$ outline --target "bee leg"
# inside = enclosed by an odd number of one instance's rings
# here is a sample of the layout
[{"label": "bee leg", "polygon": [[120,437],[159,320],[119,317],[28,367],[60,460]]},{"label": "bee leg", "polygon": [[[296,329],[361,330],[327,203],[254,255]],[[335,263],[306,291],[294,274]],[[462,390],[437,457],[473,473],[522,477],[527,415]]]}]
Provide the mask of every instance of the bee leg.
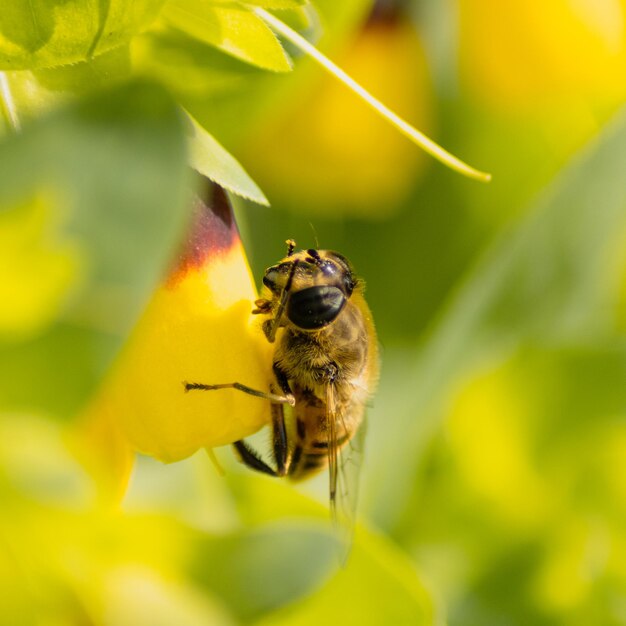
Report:
[{"label": "bee leg", "polygon": [[295,405],[295,400],[293,395],[287,396],[283,396],[268,392],[257,390],[237,382],[232,383],[216,384],[211,385],[207,384],[191,382],[184,382],[185,391],[200,390],[206,391],[211,390],[226,389],[230,388],[238,390],[253,396],[268,400],[274,403]]},{"label": "bee leg", "polygon": [[246,444],[242,439],[231,444],[236,450],[241,460],[245,465],[254,470],[273,476],[277,476],[277,472],[263,461],[259,457],[255,451]]},{"label": "bee leg", "polygon": [[274,458],[277,466],[276,471],[261,459],[257,452],[242,440],[233,443],[233,446],[236,450],[242,462],[247,466],[257,471],[273,476],[285,476],[288,470],[287,462],[289,449],[287,435],[284,418],[283,407],[281,404],[272,403],[271,407],[272,413],[272,436]]},{"label": "bee leg", "polygon": [[[290,472],[289,446],[285,424],[283,405],[272,403],[273,444],[274,456],[276,462],[277,472],[278,476],[284,476]],[[284,396],[295,401],[294,396],[289,384],[287,376],[277,363],[273,363],[273,369],[276,380]]]},{"label": "bee leg", "polygon": [[283,406],[279,404],[272,403],[271,407],[272,415],[272,436],[274,457],[276,464],[276,470],[275,475],[280,476],[285,476],[288,470],[288,460],[289,446],[285,424]]},{"label": "bee leg", "polygon": [[[301,441],[304,437],[304,423],[298,419],[297,422],[298,434],[292,455],[288,457],[288,450],[286,444],[284,454],[285,464],[281,475],[292,475],[296,470],[300,462],[303,449]],[[273,368],[276,380],[281,390],[285,397],[294,397],[287,376],[277,363],[273,363]],[[274,424],[275,447],[274,451],[277,463],[277,467],[280,469],[279,453],[276,444],[276,424]],[[282,417],[283,411],[283,406],[274,405],[280,410]],[[282,427],[284,430],[284,417]]]},{"label": "bee leg", "polygon": [[292,399],[294,400],[293,405],[290,401],[289,403],[292,407],[295,403],[295,399],[292,391],[289,384],[287,376],[277,363],[273,363],[273,371],[277,382],[285,398]]},{"label": "bee leg", "polygon": [[289,465],[285,473],[290,476],[295,473],[299,466],[302,456],[303,449],[301,444],[297,443],[292,454]]}]

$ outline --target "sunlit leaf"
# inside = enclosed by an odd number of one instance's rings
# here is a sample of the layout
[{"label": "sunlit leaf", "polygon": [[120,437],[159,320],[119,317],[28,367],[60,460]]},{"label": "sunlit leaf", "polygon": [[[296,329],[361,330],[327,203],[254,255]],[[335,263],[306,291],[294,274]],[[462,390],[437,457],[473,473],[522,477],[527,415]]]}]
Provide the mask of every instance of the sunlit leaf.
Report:
[{"label": "sunlit leaf", "polygon": [[235,158],[224,148],[217,141],[210,133],[190,117],[190,134],[188,138],[190,155],[190,164],[197,171],[231,192],[263,205],[269,205],[267,198]]},{"label": "sunlit leaf", "polygon": [[17,116],[21,125],[39,117],[54,108],[70,102],[78,96],[88,94],[98,89],[102,89],[129,78],[131,70],[129,50],[128,46],[120,46],[89,60],[73,64],[33,70],[7,71],[5,75]]},{"label": "sunlit leaf", "polygon": [[[442,393],[455,378],[483,356],[509,349],[524,340],[539,340],[557,343],[596,341],[615,332],[616,304],[619,267],[615,262],[622,250],[626,215],[626,187],[622,184],[626,159],[626,117],[622,114],[544,193],[526,219],[512,232],[503,235],[469,276],[438,322],[411,373],[414,402],[408,407],[396,407],[397,431],[395,437],[387,438],[381,431],[371,471],[373,489],[371,495],[375,518],[384,526],[393,525],[406,499],[405,489],[409,484],[401,477],[413,475],[421,449],[435,425]],[[388,463],[389,454],[394,454],[396,462]]]},{"label": "sunlit leaf", "polygon": [[[170,28],[166,30],[140,36],[133,41],[134,59],[140,57],[141,67],[173,89],[185,107],[202,126],[211,129],[219,129],[219,140],[229,146],[241,145],[242,140],[249,139],[252,128],[256,128],[262,115],[279,115],[287,104],[291,94],[310,79],[316,69],[304,63],[298,72],[285,76],[264,71],[257,67],[236,59]],[[323,23],[327,41],[354,28],[369,4],[367,0],[344,0],[340,3],[324,0],[325,10],[320,12],[319,20]]]},{"label": "sunlit leaf", "polygon": [[208,98],[246,90],[256,77],[267,73],[259,68],[239,60],[232,56],[223,54],[219,50],[185,34],[169,26],[136,38],[132,44],[133,63],[143,73],[152,76],[162,82],[175,92],[183,101],[193,95],[205,103]]},{"label": "sunlit leaf", "polygon": [[276,37],[262,20],[246,8],[236,5],[213,5],[207,0],[169,0],[164,10],[164,16],[175,27],[198,39],[251,64],[274,71],[282,72],[291,70],[291,62]]},{"label": "sunlit leaf", "polygon": [[9,70],[32,69],[75,63],[98,55],[129,42],[131,38],[150,24],[158,14],[164,0],[140,0],[130,3],[125,0],[110,0],[105,3],[98,3],[91,0],[33,0],[26,2],[19,0],[6,0],[0,12],[0,68]]},{"label": "sunlit leaf", "polygon": [[0,218],[16,237],[6,251],[10,264],[0,266],[1,282],[4,287],[0,387],[4,407],[41,408],[54,413],[65,413],[77,407],[105,370],[165,266],[184,226],[187,213],[183,200],[187,177],[181,119],[172,100],[160,88],[141,82],[101,94],[29,126],[23,133],[0,143]]},{"label": "sunlit leaf", "polygon": [[[319,17],[313,5],[305,5],[296,8],[280,10],[273,13],[291,28],[299,32],[307,31],[307,37],[314,41],[317,40],[324,30],[319,23]],[[288,54],[297,56],[299,53],[295,48],[290,48]]]}]

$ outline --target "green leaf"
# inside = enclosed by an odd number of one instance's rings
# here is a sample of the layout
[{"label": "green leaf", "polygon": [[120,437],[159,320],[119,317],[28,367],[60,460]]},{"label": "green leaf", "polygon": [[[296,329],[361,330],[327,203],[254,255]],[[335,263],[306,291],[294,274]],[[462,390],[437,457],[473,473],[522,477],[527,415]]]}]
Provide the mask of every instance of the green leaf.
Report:
[{"label": "green leaf", "polygon": [[188,138],[190,164],[197,171],[231,192],[263,205],[269,205],[267,198],[235,158],[215,140],[213,136],[189,115],[190,125],[190,131]]},{"label": "green leaf", "polygon": [[291,523],[267,524],[259,528],[200,542],[195,547],[191,568],[192,576],[222,599],[240,620],[248,621],[288,603],[293,602],[311,593],[336,567],[336,540],[327,528],[319,524]]},{"label": "green leaf", "polygon": [[157,31],[148,33],[135,39],[132,46],[133,63],[139,71],[157,79],[175,92],[180,99],[193,97],[203,102],[210,98],[249,89],[256,77],[268,75],[263,70],[239,60],[197,40],[174,28],[165,26]]},{"label": "green leaf", "polygon": [[109,0],[105,2],[90,0],[5,0],[0,15],[0,70],[12,70],[33,69],[75,63],[91,58],[129,42],[131,38],[149,25],[158,15],[164,0],[137,0],[131,3],[126,0]]},{"label": "green leaf", "polygon": [[[160,28],[135,38],[132,43],[133,63],[142,71],[165,83],[176,95],[186,109],[205,127],[219,129],[219,139],[227,145],[239,145],[263,115],[277,115],[287,104],[291,95],[305,84],[318,69],[311,64],[305,63],[298,71],[289,75],[271,73],[238,60],[196,40],[173,28]],[[370,4],[365,0],[344,0],[340,3],[327,0],[328,8],[319,17],[327,32],[326,45],[330,45],[329,34],[337,40],[360,24]],[[311,13],[312,5],[305,5],[307,12]]]},{"label": "green leaf", "polygon": [[362,626],[377,626],[381,624],[390,624],[418,626],[432,625],[434,621],[434,611],[431,599],[418,578],[413,564],[387,540],[382,537],[359,529],[356,534],[354,546],[347,563],[320,589],[295,604],[286,606],[256,623],[259,626],[317,626],[330,620],[334,624],[358,624]]},{"label": "green leaf", "polygon": [[[315,7],[311,5],[305,5],[288,9],[272,10],[272,13],[276,15],[281,21],[292,29],[305,34],[308,39],[313,42],[318,40],[322,31],[322,27],[319,21],[319,16],[317,16]],[[288,50],[290,54],[301,53],[298,49],[292,47]]]},{"label": "green leaf", "polygon": [[[361,526],[357,527],[351,551],[345,563],[343,538],[331,521],[328,508],[301,493],[285,481],[274,480],[247,472],[229,471],[225,477],[236,499],[239,515],[246,526],[261,526],[250,535],[256,540],[263,538],[255,552],[264,558],[249,556],[248,571],[239,565],[233,584],[236,589],[253,588],[258,584],[263,592],[248,615],[261,618],[253,623],[265,626],[289,624],[318,624],[332,616],[332,623],[383,624],[427,625],[433,623],[433,605],[411,562],[388,541]],[[212,565],[211,586],[215,591],[230,583],[222,579],[218,585],[212,581],[218,579],[221,569]],[[257,583],[255,577],[259,570],[271,572],[262,583]],[[207,570],[210,560],[199,555],[200,566]],[[248,601],[242,591],[238,595],[239,603],[246,605]],[[289,543],[280,546],[280,536],[285,536]],[[296,559],[300,565],[298,573],[292,571]],[[266,586],[268,581],[276,581],[270,592]],[[263,593],[277,601],[263,601]],[[263,616],[259,615],[272,609],[272,603],[277,609]],[[327,479],[323,475],[324,492],[327,488]],[[245,550],[240,559],[246,563]],[[307,583],[310,589],[303,596]],[[263,567],[257,567],[260,559]],[[307,574],[309,564],[312,570]]]},{"label": "green leaf", "polygon": [[[556,180],[543,194],[517,227],[500,238],[466,279],[432,331],[416,362],[403,383],[412,385],[414,401],[409,406],[394,404],[393,394],[377,400],[381,409],[393,414],[396,426],[392,434],[385,428],[371,434],[377,445],[370,460],[371,489],[367,495],[377,523],[386,528],[394,526],[408,500],[406,492],[411,486],[403,477],[414,475],[421,451],[436,427],[443,397],[451,384],[483,358],[509,352],[522,342],[538,342],[551,345],[567,345],[604,343],[616,333],[617,290],[621,265],[615,261],[623,251],[623,234],[626,227],[626,187],[623,182],[626,163],[626,114],[621,114]],[[372,426],[375,431],[377,421],[373,415]]]},{"label": "green leaf", "polygon": [[164,272],[186,222],[187,208],[184,201],[187,173],[182,124],[175,104],[161,89],[143,82],[106,92],[30,125],[19,135],[7,138],[0,146],[0,231],[9,243],[0,250],[0,298],[3,304],[0,320],[0,394],[3,410],[35,409],[58,415],[68,415],[82,404],[98,382],[145,303],[153,287]]},{"label": "green leaf", "polygon": [[4,73],[6,78],[19,120],[22,124],[39,117],[46,112],[63,104],[69,103],[71,99],[112,85],[116,81],[127,79],[131,74],[130,54],[127,46],[120,46],[91,60],[72,64],[30,71],[23,70]]},{"label": "green leaf", "polygon": [[291,71],[291,62],[275,35],[263,21],[248,9],[234,4],[214,5],[208,0],[170,0],[164,10],[164,16],[174,27],[237,58],[262,68],[279,72]]}]

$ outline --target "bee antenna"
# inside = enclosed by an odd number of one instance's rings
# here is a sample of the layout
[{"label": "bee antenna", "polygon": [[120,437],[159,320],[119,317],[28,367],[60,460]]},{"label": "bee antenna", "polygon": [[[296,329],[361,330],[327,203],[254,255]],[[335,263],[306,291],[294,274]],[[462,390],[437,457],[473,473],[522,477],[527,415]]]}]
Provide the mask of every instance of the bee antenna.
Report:
[{"label": "bee antenna", "polygon": [[319,249],[320,246],[319,245],[318,236],[315,228],[312,222],[309,222],[309,225],[312,231],[316,249]]},{"label": "bee antenna", "polygon": [[296,247],[296,243],[294,239],[289,239],[284,243],[286,243],[288,247],[287,254],[286,256],[291,256],[293,253]]},{"label": "bee antenna", "polygon": [[269,342],[273,343],[275,339],[276,333],[279,327],[281,317],[286,306],[294,275],[299,262],[298,260],[293,262],[287,281],[282,291],[281,298],[278,305],[268,337]]}]

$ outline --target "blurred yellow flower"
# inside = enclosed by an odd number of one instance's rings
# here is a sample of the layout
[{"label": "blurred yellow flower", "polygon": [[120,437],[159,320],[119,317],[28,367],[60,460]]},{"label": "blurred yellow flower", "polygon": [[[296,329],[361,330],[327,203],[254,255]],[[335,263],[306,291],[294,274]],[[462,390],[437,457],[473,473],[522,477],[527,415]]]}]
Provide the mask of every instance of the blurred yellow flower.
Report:
[{"label": "blurred yellow flower", "polygon": [[501,108],[510,107],[517,109],[562,101],[578,96],[593,99],[601,103],[620,102],[626,95],[626,3],[622,0],[515,0],[511,2],[492,2],[488,0],[460,0],[460,45],[459,54],[465,82],[483,99]]},{"label": "blurred yellow flower", "polygon": [[485,504],[496,518],[519,531],[532,527],[543,520],[550,500],[542,480],[532,463],[531,438],[532,434],[527,428],[528,417],[533,411],[525,402],[509,362],[497,368],[481,372],[464,384],[456,395],[447,423],[450,445],[454,453],[460,474],[466,483]]},{"label": "blurred yellow flower", "polygon": [[[353,214],[381,220],[395,209],[415,183],[427,157],[333,77],[325,75],[310,85],[290,107],[266,127],[261,137],[256,137],[247,159],[255,177],[270,196],[285,200],[302,210],[326,215]],[[432,126],[431,95],[432,91],[424,51],[415,27],[406,18],[396,16],[368,22],[337,58],[337,62],[347,73],[401,116],[428,134]]]}]

